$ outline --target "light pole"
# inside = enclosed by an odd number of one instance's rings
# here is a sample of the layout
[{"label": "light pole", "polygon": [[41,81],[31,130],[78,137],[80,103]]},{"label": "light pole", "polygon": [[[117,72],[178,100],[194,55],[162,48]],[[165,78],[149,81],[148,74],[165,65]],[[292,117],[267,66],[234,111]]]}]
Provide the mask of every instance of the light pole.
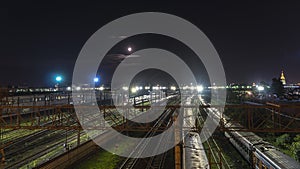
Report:
[{"label": "light pole", "polygon": [[93,79],[95,83],[98,83],[100,80],[100,78],[98,77],[96,77]]},{"label": "light pole", "polygon": [[56,85],[54,86],[58,89],[57,90],[59,89],[59,84],[63,81],[63,77],[60,75],[59,75],[55,77]]},{"label": "light pole", "polygon": [[[100,79],[101,78],[97,76],[93,78],[93,80],[94,84],[90,87],[94,87],[91,89],[94,90],[96,94],[96,99],[98,95],[98,93],[101,100],[101,94],[100,93],[102,92],[98,92],[96,89],[99,85]],[[92,93],[91,95],[91,101],[92,99]]]},{"label": "light pole", "polygon": [[[257,86],[257,91],[258,89],[260,99],[263,99],[263,91],[265,90],[264,86]],[[260,95],[261,95],[261,96],[260,97]]]}]

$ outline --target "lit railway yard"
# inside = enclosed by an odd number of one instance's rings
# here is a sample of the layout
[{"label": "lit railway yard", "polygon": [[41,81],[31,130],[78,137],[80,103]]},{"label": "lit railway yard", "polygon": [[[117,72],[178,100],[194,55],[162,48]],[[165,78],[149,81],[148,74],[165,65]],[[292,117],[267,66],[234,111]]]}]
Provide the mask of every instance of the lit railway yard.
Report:
[{"label": "lit railway yard", "polygon": [[300,63],[300,0],[298,1],[251,1],[247,2],[213,1],[194,2],[162,1],[158,3],[142,1],[85,1],[40,3],[28,1],[13,2],[1,6],[0,95],[0,169],[300,169],[300,76],[298,71]]},{"label": "lit railway yard", "polygon": [[[144,167],[148,169],[153,168],[170,168],[168,167],[174,168],[174,158],[173,156],[174,150],[172,149],[164,153],[154,156],[146,158],[133,158],[127,157],[129,158],[120,157],[101,149],[95,154],[90,155],[92,156],[87,156],[87,160],[82,163],[76,163],[71,167],[78,168],[116,168],[127,169],[140,168],[144,168]],[[159,118],[152,126],[150,130],[146,132],[134,132],[126,133],[132,136],[139,137],[151,137],[160,132],[159,128],[163,125],[169,126],[172,122],[172,118],[171,117],[174,112],[174,110],[167,109]],[[138,156],[143,151],[151,149],[155,153],[161,148],[165,146],[173,139],[168,136],[164,135],[164,139],[160,139],[158,144],[154,147],[146,147],[149,146],[147,142],[141,142],[134,148],[132,152],[136,152]],[[121,143],[118,147],[120,152],[121,150],[132,146],[130,142],[125,143]]]},{"label": "lit railway yard", "polygon": [[[160,134],[164,135],[155,146],[146,141],[142,141],[137,144],[129,142],[123,142],[118,145],[116,151],[121,153],[129,149],[134,156],[139,157],[145,150],[157,155],[145,158],[122,157],[101,148],[90,139],[109,141],[116,139],[110,132],[106,132],[105,128],[100,128],[100,134],[97,130],[94,137],[92,131],[87,134],[79,127],[75,112],[68,108],[60,105],[71,104],[70,96],[66,94],[55,94],[51,96],[40,95],[30,96],[22,96],[6,98],[6,102],[9,106],[2,104],[1,132],[2,156],[2,168],[76,168],[80,169],[89,168],[109,169],[118,168],[122,169],[157,168],[209,168],[213,169],[230,168],[294,168],[300,168],[300,164],[277,149],[252,132],[240,131],[241,124],[237,122],[227,122],[230,118],[224,115],[220,122],[225,122],[224,127],[233,127],[229,130],[225,130],[219,127],[210,137],[206,135],[201,136],[199,132],[203,127],[206,118],[211,118],[215,123],[220,124],[214,120],[220,114],[217,108],[210,107],[199,95],[188,95],[180,99],[176,94],[166,97],[151,100],[149,96],[142,96],[131,102],[135,107],[129,111],[126,118],[131,119],[147,116],[146,112],[149,108],[150,102],[159,104],[167,102],[167,106],[157,119],[143,126],[126,119],[111,105],[112,101],[107,95],[105,100],[100,101],[104,107],[101,111],[105,118],[106,124],[111,126],[123,134],[132,137],[149,138]],[[165,134],[165,130],[171,127],[178,115],[178,109],[182,100],[185,107],[182,115],[183,119],[177,125],[181,126],[184,130],[170,134]],[[160,149],[166,148],[168,144],[176,142],[178,134],[183,138],[176,146],[163,153],[158,153]],[[200,140],[204,138],[208,139],[203,144]],[[201,105],[200,109],[192,105]],[[93,117],[92,121],[99,117]]]}]

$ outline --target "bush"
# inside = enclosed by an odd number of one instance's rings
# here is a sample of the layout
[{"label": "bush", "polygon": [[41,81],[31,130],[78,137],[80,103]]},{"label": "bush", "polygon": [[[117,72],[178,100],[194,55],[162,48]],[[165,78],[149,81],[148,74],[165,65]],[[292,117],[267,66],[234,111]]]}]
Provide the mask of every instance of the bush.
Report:
[{"label": "bush", "polygon": [[290,138],[289,134],[284,134],[276,138],[276,140],[275,144],[280,148],[285,149],[289,149],[289,146],[291,142],[291,138]]}]

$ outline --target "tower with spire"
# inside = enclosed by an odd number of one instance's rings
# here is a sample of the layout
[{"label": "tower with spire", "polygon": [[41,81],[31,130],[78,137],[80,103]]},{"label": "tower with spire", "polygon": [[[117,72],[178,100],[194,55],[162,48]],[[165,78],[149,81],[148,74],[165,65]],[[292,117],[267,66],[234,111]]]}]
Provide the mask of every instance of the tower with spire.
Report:
[{"label": "tower with spire", "polygon": [[286,85],[286,81],[283,70],[282,69],[280,77],[280,81],[281,81],[283,85]]}]

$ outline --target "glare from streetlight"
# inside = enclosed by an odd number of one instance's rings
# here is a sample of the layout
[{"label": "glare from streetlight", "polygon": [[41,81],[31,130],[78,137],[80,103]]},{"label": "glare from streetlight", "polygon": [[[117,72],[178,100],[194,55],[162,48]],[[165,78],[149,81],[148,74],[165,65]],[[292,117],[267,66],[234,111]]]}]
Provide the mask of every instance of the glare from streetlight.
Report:
[{"label": "glare from streetlight", "polygon": [[138,88],[135,87],[131,88],[131,92],[134,93],[138,92],[137,91],[137,89]]},{"label": "glare from streetlight", "polygon": [[62,76],[56,76],[55,80],[58,82],[61,82],[62,80]]},{"label": "glare from streetlight", "polygon": [[95,77],[94,80],[95,83],[99,82],[99,78],[97,77]]},{"label": "glare from streetlight", "polygon": [[198,85],[200,86],[197,86],[197,90],[198,92],[202,92],[204,89],[202,85]]},{"label": "glare from streetlight", "polygon": [[264,89],[264,87],[262,86],[258,86],[257,89],[259,91],[263,91]]},{"label": "glare from streetlight", "polygon": [[170,89],[174,91],[176,90],[176,87],[175,86],[171,86]]}]

